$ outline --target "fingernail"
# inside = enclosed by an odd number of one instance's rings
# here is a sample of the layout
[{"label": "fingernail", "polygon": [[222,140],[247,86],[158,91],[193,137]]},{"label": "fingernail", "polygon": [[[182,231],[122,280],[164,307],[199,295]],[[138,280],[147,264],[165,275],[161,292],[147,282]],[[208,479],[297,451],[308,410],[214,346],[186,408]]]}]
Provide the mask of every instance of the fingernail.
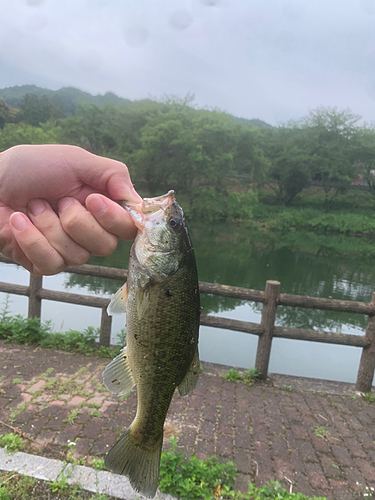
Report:
[{"label": "fingernail", "polygon": [[13,227],[18,231],[22,231],[27,226],[27,222],[26,218],[23,214],[19,213],[15,213],[10,217],[10,221]]},{"label": "fingernail", "polygon": [[58,206],[58,208],[60,212],[64,212],[69,206],[73,204],[73,200],[70,198],[65,198],[61,200],[60,199]]},{"label": "fingernail", "polygon": [[90,211],[98,215],[105,212],[106,208],[107,208],[105,204],[101,198],[95,196],[90,198]]},{"label": "fingernail", "polygon": [[28,204],[28,208],[32,215],[36,216],[44,211],[46,207],[44,202],[41,200],[33,200]]}]

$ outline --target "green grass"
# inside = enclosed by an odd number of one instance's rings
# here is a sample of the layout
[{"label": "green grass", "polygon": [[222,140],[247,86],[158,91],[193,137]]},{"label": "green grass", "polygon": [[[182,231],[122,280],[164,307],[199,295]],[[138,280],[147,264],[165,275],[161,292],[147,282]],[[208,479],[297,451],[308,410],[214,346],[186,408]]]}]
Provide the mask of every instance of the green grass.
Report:
[{"label": "green grass", "polygon": [[370,392],[368,393],[364,393],[362,394],[362,398],[367,401],[367,402],[371,404],[375,403],[375,394]]},{"label": "green grass", "polygon": [[[12,316],[8,313],[8,309],[9,299],[7,298],[0,313],[0,339],[24,345],[37,344],[44,348],[54,349],[87,355],[96,355],[102,357],[112,358],[120,353],[121,347],[119,346],[114,349],[102,346],[98,346],[94,343],[99,336],[99,329],[93,327],[89,327],[82,332],[71,330],[62,333],[58,332],[56,333],[52,332],[51,322],[40,322],[38,318],[24,318],[20,315]],[[13,383],[21,383],[22,379],[14,379]]]},{"label": "green grass", "polygon": [[[171,449],[162,453],[160,469],[159,488],[164,493],[168,493],[183,500],[213,500],[217,499],[230,500],[309,500],[307,496],[297,493],[290,493],[281,486],[277,481],[273,481],[260,488],[255,487],[251,482],[247,493],[242,493],[234,490],[234,480],[237,474],[236,466],[231,462],[221,463],[214,457],[204,460],[199,460],[195,456],[185,459],[184,453],[177,452],[177,440],[173,436],[170,440]],[[311,500],[327,500],[315,497]]]},{"label": "green grass", "polygon": [[325,234],[329,234],[333,233],[345,235],[358,235],[375,236],[375,218],[373,215],[373,210],[365,212],[363,210],[349,209],[348,210],[338,209],[327,212],[321,209],[305,207],[297,207],[269,206],[261,204],[257,204],[253,209],[252,224],[265,230],[278,232],[295,230],[300,231],[311,231],[315,233]]},{"label": "green grass", "polygon": [[23,450],[25,448],[26,444],[25,440],[18,435],[13,433],[9,433],[5,435],[0,435],[0,447],[5,448],[8,453],[11,452],[15,452]]},{"label": "green grass", "polygon": [[222,375],[223,378],[232,382],[239,382],[241,381],[249,385],[253,385],[254,381],[258,379],[260,374],[255,368],[250,368],[245,371],[243,375],[238,372],[237,370],[233,369],[228,370],[225,374]]}]

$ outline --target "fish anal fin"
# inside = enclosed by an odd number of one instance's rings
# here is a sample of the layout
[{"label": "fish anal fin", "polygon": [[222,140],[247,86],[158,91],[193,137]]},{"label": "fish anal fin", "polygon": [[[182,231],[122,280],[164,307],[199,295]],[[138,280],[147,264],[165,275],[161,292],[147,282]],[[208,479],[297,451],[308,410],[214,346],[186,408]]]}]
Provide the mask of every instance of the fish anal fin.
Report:
[{"label": "fish anal fin", "polygon": [[128,287],[126,282],[115,294],[112,298],[110,303],[107,308],[107,312],[109,316],[117,315],[122,314],[126,312],[126,307],[128,295]]},{"label": "fish anal fin", "polygon": [[197,349],[192,362],[182,382],[178,387],[178,390],[181,397],[188,395],[195,387],[198,381],[200,370],[200,363],[198,349]]},{"label": "fish anal fin", "polygon": [[120,396],[128,393],[131,391],[135,384],[130,366],[128,360],[126,346],[118,356],[113,359],[107,366],[103,372],[103,383],[111,392]]}]

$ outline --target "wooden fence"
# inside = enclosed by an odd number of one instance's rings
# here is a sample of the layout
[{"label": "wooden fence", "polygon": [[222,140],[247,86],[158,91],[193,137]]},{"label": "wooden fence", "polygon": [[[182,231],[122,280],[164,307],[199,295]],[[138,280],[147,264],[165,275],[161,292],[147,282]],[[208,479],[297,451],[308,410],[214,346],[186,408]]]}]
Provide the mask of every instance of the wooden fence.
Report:
[{"label": "wooden fence", "polygon": [[[217,284],[203,282],[199,283],[200,292],[255,302],[263,303],[261,324],[207,315],[201,315],[201,325],[253,334],[259,336],[255,366],[263,380],[267,378],[272,342],[272,338],[280,338],[318,342],[358,347],[363,348],[357,377],[356,390],[370,393],[374,376],[375,364],[375,291],[372,295],[370,303],[310,297],[280,293],[280,283],[276,281],[267,281],[265,291],[261,291]],[[367,328],[363,336],[305,329],[280,327],[274,325],[278,305],[363,314],[368,316]],[[110,300],[106,298],[43,289],[43,277],[30,276],[29,286],[24,286],[0,282],[0,292],[29,296],[28,317],[41,317],[41,300],[49,300],[102,308],[100,335],[100,345],[109,346],[110,342],[112,318],[106,314],[106,309]],[[128,271],[119,269],[88,265],[68,267],[65,272],[126,281]],[[9,263],[14,262],[0,255],[0,262]]]}]

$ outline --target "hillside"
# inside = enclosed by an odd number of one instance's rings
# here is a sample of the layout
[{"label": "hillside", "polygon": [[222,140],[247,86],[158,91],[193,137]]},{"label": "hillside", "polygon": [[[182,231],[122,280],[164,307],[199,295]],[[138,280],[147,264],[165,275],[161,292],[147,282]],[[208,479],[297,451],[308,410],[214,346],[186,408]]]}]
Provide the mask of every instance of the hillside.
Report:
[{"label": "hillside", "polygon": [[0,99],[2,99],[10,106],[20,109],[20,104],[24,95],[27,94],[34,94],[40,97],[45,94],[51,101],[55,94],[59,94],[64,108],[64,113],[67,114],[74,112],[76,107],[79,103],[94,104],[99,107],[107,103],[122,104],[128,104],[132,101],[122,98],[111,92],[107,92],[106,94],[94,96],[87,92],[85,92],[73,87],[65,87],[55,91],[49,89],[38,87],[34,85],[24,85],[22,86],[8,87],[0,90]]},{"label": "hillside", "polygon": [[[112,103],[116,105],[129,106],[138,108],[146,103],[150,105],[151,101],[148,99],[137,101],[133,101],[118,96],[112,92],[108,92],[103,95],[98,94],[94,96],[89,93],[73,87],[64,87],[56,91],[32,85],[23,85],[0,89],[0,98],[10,107],[20,109],[21,100],[25,94],[35,94],[39,99],[42,95],[46,95],[50,101],[57,94],[61,98],[64,114],[68,115],[77,111],[77,106],[79,103],[92,104],[100,107],[108,103]],[[259,119],[249,119],[233,117],[235,121],[237,121],[257,127],[272,127],[269,124]]]},{"label": "hillside", "polygon": [[15,123],[19,120],[21,116],[21,112],[17,109],[6,104],[3,99],[0,99],[0,128],[2,128],[3,127],[5,123]]}]

